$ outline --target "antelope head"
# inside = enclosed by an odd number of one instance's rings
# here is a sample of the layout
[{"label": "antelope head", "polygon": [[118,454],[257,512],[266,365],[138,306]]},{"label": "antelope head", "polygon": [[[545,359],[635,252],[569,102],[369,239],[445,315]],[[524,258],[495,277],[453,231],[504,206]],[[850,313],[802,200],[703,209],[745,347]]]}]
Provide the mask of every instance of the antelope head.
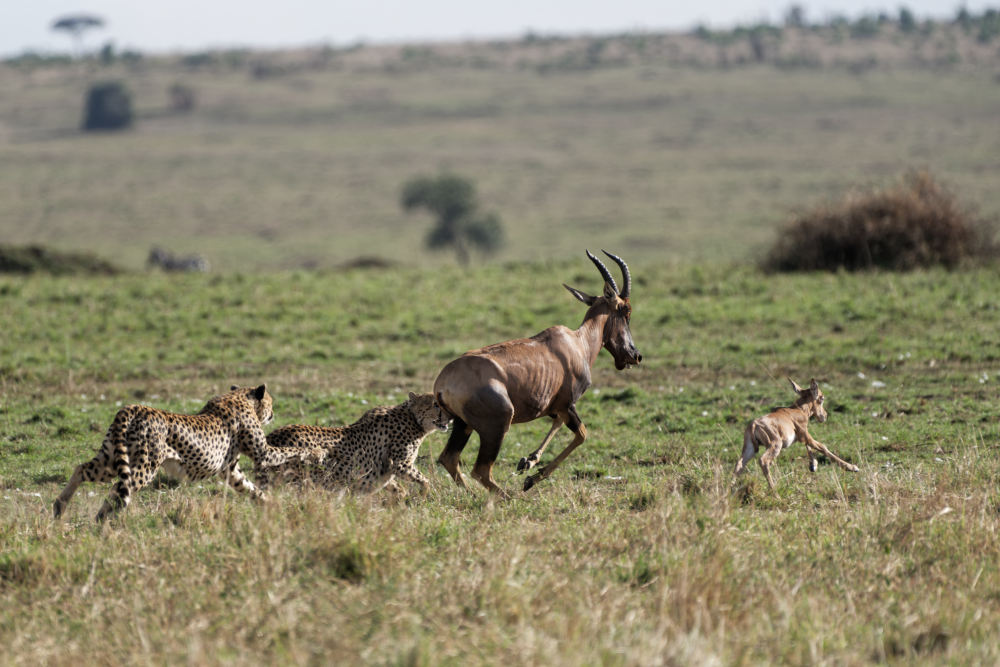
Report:
[{"label": "antelope head", "polygon": [[606,315],[602,345],[612,356],[617,370],[622,370],[631,365],[636,365],[643,359],[633,342],[629,326],[631,311],[630,299],[631,283],[631,276],[627,265],[621,258],[606,251],[601,250],[621,268],[624,284],[620,292],[614,279],[603,262],[587,250],[586,254],[599,270],[604,280],[604,288],[602,296],[592,296],[574,288],[564,284],[565,288],[579,300],[589,306],[585,320]]},{"label": "antelope head", "polygon": [[800,397],[795,401],[794,406],[803,410],[811,417],[815,417],[821,424],[827,420],[827,413],[823,405],[825,398],[820,389],[815,379],[811,380],[810,388],[804,389],[802,388],[789,378],[792,388]]}]

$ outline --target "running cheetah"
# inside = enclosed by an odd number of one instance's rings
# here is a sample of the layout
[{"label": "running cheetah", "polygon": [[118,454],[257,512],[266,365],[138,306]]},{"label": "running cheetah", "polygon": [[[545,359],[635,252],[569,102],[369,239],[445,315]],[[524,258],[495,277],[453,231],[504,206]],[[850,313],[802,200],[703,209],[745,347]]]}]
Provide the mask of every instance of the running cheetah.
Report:
[{"label": "running cheetah", "polygon": [[406,493],[395,481],[394,476],[406,478],[426,489],[427,479],[413,466],[420,445],[426,435],[435,430],[445,431],[451,418],[437,403],[432,394],[416,395],[410,391],[408,400],[398,406],[373,408],[351,425],[340,427],[325,427],[302,425],[289,425],[271,432],[267,437],[268,445],[276,450],[292,448],[298,452],[319,448],[325,452],[325,459],[319,464],[312,458],[301,456],[291,458],[283,465],[267,468],[254,465],[255,478],[261,489],[278,482],[316,485],[331,489],[347,487],[362,493],[370,493],[387,486],[401,495]]},{"label": "running cheetah", "polygon": [[233,487],[260,500],[266,498],[238,469],[239,454],[246,454],[254,460],[255,466],[269,466],[285,463],[289,457],[321,459],[323,454],[317,450],[292,452],[268,448],[262,427],[273,419],[272,399],[264,384],[257,387],[232,387],[229,393],[212,398],[197,415],[176,414],[140,405],[127,405],[117,413],[96,456],[91,461],[78,465],[68,483],[53,505],[54,517],[59,518],[81,482],[106,482],[119,477],[95,518],[100,521],[129,504],[134,493],[149,483],[159,468],[174,477],[197,480],[222,474]]}]

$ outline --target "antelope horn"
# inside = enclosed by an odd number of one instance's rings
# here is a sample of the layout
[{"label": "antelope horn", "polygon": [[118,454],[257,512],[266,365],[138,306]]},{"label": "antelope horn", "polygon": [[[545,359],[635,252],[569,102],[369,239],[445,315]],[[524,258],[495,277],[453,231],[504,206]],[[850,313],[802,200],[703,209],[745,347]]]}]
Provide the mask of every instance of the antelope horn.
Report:
[{"label": "antelope horn", "polygon": [[595,256],[589,251],[589,250],[585,250],[588,257],[596,266],[602,275],[606,283],[610,284],[615,293],[618,293],[618,288],[614,279],[605,265]]},{"label": "antelope horn", "polygon": [[624,289],[618,294],[622,299],[626,299],[629,297],[631,289],[631,279],[630,272],[626,263],[619,257],[604,250],[601,251],[619,265],[623,275],[624,283]]}]

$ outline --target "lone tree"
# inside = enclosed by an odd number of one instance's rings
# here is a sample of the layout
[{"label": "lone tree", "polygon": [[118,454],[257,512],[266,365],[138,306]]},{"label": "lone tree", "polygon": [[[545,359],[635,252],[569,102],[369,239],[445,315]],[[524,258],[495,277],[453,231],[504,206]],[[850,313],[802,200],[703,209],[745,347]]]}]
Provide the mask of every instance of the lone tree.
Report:
[{"label": "lone tree", "polygon": [[416,177],[407,182],[402,189],[401,204],[404,210],[409,211],[420,208],[426,209],[437,217],[437,223],[429,232],[425,240],[427,247],[433,250],[453,248],[461,266],[467,266],[470,260],[470,246],[486,253],[493,253],[502,246],[504,234],[499,217],[493,213],[483,213],[479,211],[473,182],[455,175],[444,174],[436,177]]},{"label": "lone tree", "polygon": [[98,16],[85,14],[78,14],[74,15],[69,15],[56,19],[51,26],[51,30],[56,30],[65,31],[73,36],[76,52],[78,56],[82,54],[82,36],[83,32],[91,28],[104,27],[104,20]]}]

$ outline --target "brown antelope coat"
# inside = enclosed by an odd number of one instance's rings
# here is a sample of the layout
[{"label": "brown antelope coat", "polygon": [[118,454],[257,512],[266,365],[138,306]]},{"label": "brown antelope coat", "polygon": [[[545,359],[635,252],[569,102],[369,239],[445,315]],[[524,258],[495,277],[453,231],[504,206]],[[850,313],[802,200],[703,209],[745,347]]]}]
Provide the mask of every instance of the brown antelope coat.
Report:
[{"label": "brown antelope coat", "polygon": [[458,484],[464,486],[459,464],[460,453],[474,430],[480,435],[480,448],[472,475],[489,490],[505,495],[492,477],[492,468],[510,424],[527,422],[547,415],[554,422],[539,448],[518,463],[518,473],[533,468],[558,428],[565,423],[576,435],[568,447],[538,473],[525,479],[524,490],[547,477],[586,437],[586,430],[574,405],[591,384],[591,369],[602,346],[610,350],[618,370],[640,363],[642,357],[633,344],[629,328],[631,278],[626,263],[614,255],[605,253],[621,267],[625,283],[621,293],[604,264],[588,251],[587,255],[597,267],[605,281],[604,294],[596,298],[565,285],[576,298],[589,306],[582,323],[576,331],[563,326],[551,327],[529,338],[516,339],[470,351],[446,365],[435,380],[434,393],[440,405],[455,417],[453,434],[438,460]]}]

